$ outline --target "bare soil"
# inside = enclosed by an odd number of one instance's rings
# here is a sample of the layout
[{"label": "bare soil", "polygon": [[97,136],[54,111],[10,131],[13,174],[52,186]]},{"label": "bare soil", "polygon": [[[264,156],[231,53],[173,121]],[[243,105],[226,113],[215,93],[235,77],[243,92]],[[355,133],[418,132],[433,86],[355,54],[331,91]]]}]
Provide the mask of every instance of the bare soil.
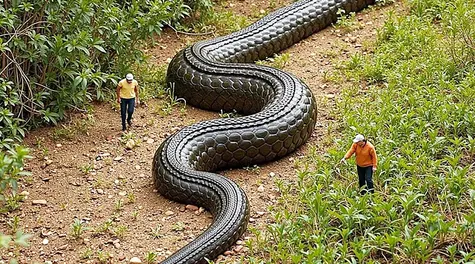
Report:
[{"label": "bare soil", "polygon": [[[163,140],[174,131],[201,120],[219,118],[218,114],[197,109],[188,105],[182,111],[182,106],[176,106],[169,115],[158,114],[164,100],[151,100],[136,109],[133,126],[128,135],[139,145],[128,151],[121,139],[120,113],[108,103],[93,104],[93,118],[86,122],[87,133],[78,131],[69,132],[70,139],[59,139],[63,126],[38,129],[29,133],[24,141],[34,157],[27,165],[27,169],[34,175],[21,183],[21,190],[26,191],[27,197],[18,210],[0,217],[0,232],[11,233],[9,224],[15,215],[20,218],[20,225],[26,233],[32,234],[29,247],[19,250],[19,263],[106,263],[128,263],[132,257],[139,257],[144,263],[146,252],[157,252],[159,262],[200,234],[211,222],[211,215],[206,211],[170,201],[157,194],[152,183],[151,169],[154,152]],[[263,229],[273,221],[268,208],[276,204],[279,196],[276,180],[291,182],[296,181],[295,162],[306,154],[311,146],[316,146],[318,151],[323,151],[328,126],[334,122],[331,112],[342,88],[341,83],[329,81],[337,66],[353,54],[371,52],[371,44],[376,38],[376,30],[382,25],[387,9],[392,7],[367,10],[357,14],[351,29],[330,27],[296,44],[284,52],[290,54],[290,59],[283,69],[302,79],[311,88],[319,103],[319,114],[315,132],[307,143],[294,153],[282,159],[253,168],[228,170],[219,172],[238,183],[247,193],[251,206],[251,228]],[[171,30],[166,30],[159,38],[157,47],[148,51],[156,65],[165,64],[177,51],[201,38],[177,34]],[[224,6],[239,14],[250,15],[281,6],[292,1],[275,1],[277,6],[270,6],[267,0],[228,1]],[[244,243],[254,235],[247,231],[238,243],[217,259],[217,263],[237,263],[248,251]],[[77,218],[86,229],[78,238],[74,238],[72,225]],[[79,115],[64,127],[79,129],[83,116]],[[15,254],[15,250],[2,250],[1,255],[6,264]],[[44,200],[44,204],[37,204],[36,200]]]}]

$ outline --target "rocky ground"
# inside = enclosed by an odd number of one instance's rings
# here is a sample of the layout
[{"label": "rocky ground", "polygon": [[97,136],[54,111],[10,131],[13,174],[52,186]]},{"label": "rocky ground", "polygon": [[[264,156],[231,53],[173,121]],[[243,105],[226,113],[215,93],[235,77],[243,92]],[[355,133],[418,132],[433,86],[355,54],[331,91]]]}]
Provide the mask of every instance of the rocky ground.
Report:
[{"label": "rocky ground", "polygon": [[[161,197],[154,188],[151,174],[152,158],[157,147],[170,134],[186,126],[201,120],[219,118],[219,114],[200,110],[190,106],[176,105],[169,111],[163,112],[164,100],[151,100],[136,109],[133,127],[125,135],[121,134],[119,113],[108,103],[94,104],[92,114],[88,115],[79,114],[69,122],[56,127],[44,128],[30,132],[25,140],[34,158],[28,162],[26,169],[32,172],[32,176],[23,182],[21,188],[26,199],[18,210],[0,218],[0,231],[10,234],[14,226],[19,226],[32,236],[29,247],[16,250],[4,250],[0,252],[5,263],[14,256],[18,254],[20,263],[129,263],[134,256],[145,263],[147,252],[156,252],[158,261],[162,260],[203,232],[211,222],[211,215],[205,210],[194,205],[179,204]],[[280,160],[255,167],[230,170],[219,172],[238,183],[247,193],[251,206],[250,228],[264,229],[273,220],[267,208],[276,204],[280,193],[275,183],[279,180],[287,182],[295,181],[295,163],[313,147],[324,152],[324,144],[328,126],[334,122],[331,112],[342,85],[331,79],[340,61],[347,60],[352,54],[370,52],[377,30],[384,20],[386,11],[395,5],[383,9],[377,8],[361,12],[344,27],[330,27],[304,40],[285,51],[290,57],[283,69],[296,75],[311,87],[319,103],[319,114],[316,129],[309,142],[294,153]],[[148,51],[157,65],[165,64],[177,51],[199,38],[175,33],[167,29],[159,38],[157,47]],[[248,250],[244,242],[252,237],[252,233],[246,232],[242,238],[222,256],[218,258],[217,263],[238,263]],[[248,15],[275,7],[264,1],[232,1],[227,7],[237,13]]]}]

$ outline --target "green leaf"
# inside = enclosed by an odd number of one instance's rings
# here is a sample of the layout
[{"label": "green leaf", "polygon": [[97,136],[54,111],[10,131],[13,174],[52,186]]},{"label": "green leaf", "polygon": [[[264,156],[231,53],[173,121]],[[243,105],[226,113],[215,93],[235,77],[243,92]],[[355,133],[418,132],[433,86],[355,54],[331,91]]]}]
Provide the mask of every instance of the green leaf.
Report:
[{"label": "green leaf", "polygon": [[103,47],[98,45],[94,45],[94,47],[98,50],[103,53],[106,53],[106,51]]},{"label": "green leaf", "polygon": [[18,245],[23,246],[25,247],[29,245],[28,243],[28,239],[29,239],[33,236],[29,234],[25,234],[21,231],[18,231],[17,233],[16,231],[14,243]]},{"label": "green leaf", "polygon": [[12,236],[5,235],[1,233],[0,234],[0,247],[4,248],[8,248],[12,238],[10,237]]}]

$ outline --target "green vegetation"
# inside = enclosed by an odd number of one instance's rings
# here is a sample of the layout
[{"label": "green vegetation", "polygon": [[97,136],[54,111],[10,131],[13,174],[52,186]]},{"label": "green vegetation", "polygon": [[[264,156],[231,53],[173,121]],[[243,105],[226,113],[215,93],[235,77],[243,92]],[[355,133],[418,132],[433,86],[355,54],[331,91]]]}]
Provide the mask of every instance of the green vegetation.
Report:
[{"label": "green vegetation", "polygon": [[283,54],[278,54],[274,55],[274,56],[262,61],[257,61],[256,64],[265,65],[275,68],[279,69],[283,69],[289,61],[290,59],[290,54],[288,53],[281,53]]},{"label": "green vegetation", "polygon": [[[357,54],[346,63],[341,72],[347,84],[333,114],[340,120],[339,125],[331,127],[324,141],[328,143],[323,150],[321,145],[314,147],[306,159],[300,162],[297,183],[278,185],[282,195],[278,207],[274,208],[275,223],[270,225],[265,232],[254,231],[257,238],[247,244],[252,253],[246,262],[257,263],[466,263],[475,261],[475,114],[475,23],[475,5],[473,1],[413,0],[408,2],[409,16],[391,14],[379,33],[374,53],[367,55]],[[360,196],[354,165],[334,167],[344,154],[356,133],[364,133],[376,146],[380,160],[375,177],[376,191],[374,195]]]},{"label": "green vegetation", "polygon": [[31,158],[28,154],[30,152],[25,148],[18,145],[15,149],[11,149],[6,152],[0,152],[0,213],[11,211],[16,209],[21,205],[19,204],[21,197],[18,192],[18,181],[23,177],[31,174],[23,169],[24,163],[25,160]]},{"label": "green vegetation", "polygon": [[90,229],[86,227],[84,222],[76,218],[71,226],[71,230],[70,234],[74,239],[78,239],[83,235],[85,231],[89,230]]},{"label": "green vegetation", "polygon": [[189,14],[189,7],[179,0],[169,1],[135,1],[125,4],[121,1],[111,0],[104,1],[90,0],[54,2],[36,1],[27,2],[9,1],[2,2],[0,13],[2,66],[2,91],[0,98],[5,104],[4,115],[9,116],[12,122],[0,121],[11,126],[9,137],[18,130],[15,126],[22,122],[30,122],[34,125],[42,123],[55,123],[65,116],[67,110],[81,108],[88,104],[92,98],[104,100],[118,78],[131,69],[131,66],[145,58],[140,48],[153,34],[160,33],[164,21],[175,21]]}]

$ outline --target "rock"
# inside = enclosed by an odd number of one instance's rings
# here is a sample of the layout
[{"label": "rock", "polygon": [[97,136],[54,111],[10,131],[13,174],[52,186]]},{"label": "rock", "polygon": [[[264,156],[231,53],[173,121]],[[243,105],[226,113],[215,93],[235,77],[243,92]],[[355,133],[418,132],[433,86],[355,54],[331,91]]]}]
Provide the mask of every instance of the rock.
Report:
[{"label": "rock", "polygon": [[32,203],[34,205],[47,205],[47,201],[45,200],[33,200]]},{"label": "rock", "polygon": [[133,264],[138,263],[142,263],[142,261],[137,257],[132,257],[129,261],[129,263]]},{"label": "rock", "polygon": [[133,139],[129,139],[126,143],[125,148],[126,146],[126,149],[130,150],[134,148],[136,144],[134,140]]},{"label": "rock", "polygon": [[104,190],[100,189],[98,189],[95,191],[99,194],[104,194]]},{"label": "rock", "polygon": [[47,245],[49,242],[49,241],[46,237],[42,242],[43,245]]},{"label": "rock", "polygon": [[148,144],[153,144],[154,143],[154,139],[150,138],[146,141]]},{"label": "rock", "polygon": [[167,211],[166,210],[165,215],[170,216],[176,214],[172,211]]},{"label": "rock", "polygon": [[118,156],[115,158],[114,157],[114,161],[121,161],[123,158],[124,157]]},{"label": "rock", "polygon": [[49,231],[46,232],[45,230],[42,230],[40,236],[40,237],[45,238],[53,234],[53,232]]},{"label": "rock", "polygon": [[199,215],[205,211],[206,210],[202,207],[200,207],[199,210],[198,210],[194,212],[196,214],[194,215]]},{"label": "rock", "polygon": [[228,250],[229,251],[225,251],[224,254],[226,256],[234,255],[233,254],[233,252]]},{"label": "rock", "polygon": [[60,148],[61,146],[62,148],[62,144],[58,144],[60,143],[56,144],[56,147]]},{"label": "rock", "polygon": [[125,255],[121,254],[120,253],[118,257],[119,261],[121,261],[125,260],[126,256],[125,258]]},{"label": "rock", "polygon": [[271,177],[275,177],[276,174],[274,172],[270,172],[269,175]]},{"label": "rock", "polygon": [[141,166],[140,165],[136,165],[135,168],[136,170],[140,170],[141,168]]},{"label": "rock", "polygon": [[256,212],[258,216],[262,216],[265,215],[265,212],[259,211],[257,212]]},{"label": "rock", "polygon": [[122,196],[126,196],[127,194],[127,192],[126,191],[123,191],[119,192],[119,195]]},{"label": "rock", "polygon": [[265,191],[265,187],[262,185],[261,185],[256,189],[260,192],[264,192]]},{"label": "rock", "polygon": [[120,241],[121,240],[117,239],[112,242],[112,243],[116,249],[119,249],[120,247]]},{"label": "rock", "polygon": [[58,250],[63,250],[67,249],[68,245],[69,244],[64,244],[66,245],[63,245],[59,247],[58,246]]},{"label": "rock", "polygon": [[199,207],[194,205],[186,205],[186,206],[185,208],[190,211],[194,211],[192,212],[199,210]]},{"label": "rock", "polygon": [[242,251],[243,247],[242,245],[239,245],[235,247],[234,250],[234,251],[238,253],[238,252]]}]

